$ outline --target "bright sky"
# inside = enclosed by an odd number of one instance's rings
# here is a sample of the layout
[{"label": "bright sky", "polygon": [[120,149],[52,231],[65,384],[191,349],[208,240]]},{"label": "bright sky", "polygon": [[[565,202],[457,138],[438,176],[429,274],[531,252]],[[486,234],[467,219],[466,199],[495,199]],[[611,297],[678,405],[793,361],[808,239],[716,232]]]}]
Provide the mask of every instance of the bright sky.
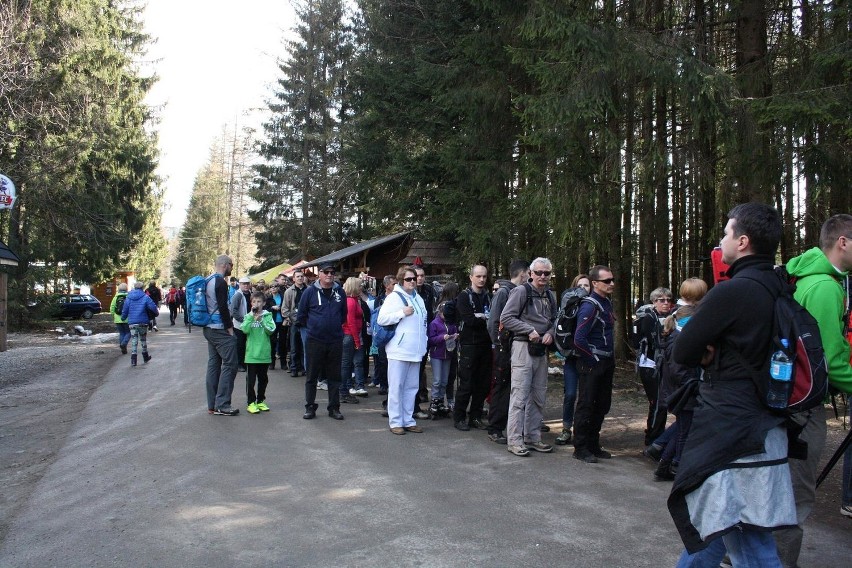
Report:
[{"label": "bright sky", "polygon": [[224,125],[259,126],[266,114],[261,110],[279,74],[276,61],[286,55],[282,40],[291,34],[296,19],[288,0],[243,0],[239,2],[225,2],[221,0],[148,0],[144,15],[146,31],[157,40],[149,49],[148,59],[155,60],[154,69],[159,78],[146,100],[152,106],[166,105],[160,111],[159,137],[160,157],[158,173],[165,179],[166,210],[163,217],[163,227],[177,227],[183,223],[196,174],[205,164],[211,144],[221,133]]}]

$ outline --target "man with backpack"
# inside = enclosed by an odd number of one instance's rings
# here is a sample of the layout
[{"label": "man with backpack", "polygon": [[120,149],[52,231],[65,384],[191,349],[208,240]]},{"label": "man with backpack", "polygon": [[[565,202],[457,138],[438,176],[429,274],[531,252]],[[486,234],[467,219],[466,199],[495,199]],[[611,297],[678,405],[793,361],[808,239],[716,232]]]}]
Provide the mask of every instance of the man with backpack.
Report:
[{"label": "man with backpack", "polygon": [[221,416],[236,416],[240,410],[231,407],[231,398],[238,366],[237,345],[231,314],[229,310],[229,287],[226,278],[230,275],[233,268],[232,259],[226,255],[221,255],[216,258],[214,272],[207,280],[204,293],[209,321],[203,328],[203,334],[208,344],[208,360],[206,378],[208,413]]},{"label": "man with backpack", "polygon": [[548,259],[539,257],[531,263],[532,282],[522,284],[513,289],[500,317],[500,324],[512,333],[511,350],[511,391],[507,424],[507,448],[513,455],[524,457],[529,456],[529,450],[546,453],[552,452],[552,447],[541,440],[541,423],[546,396],[548,367],[547,351],[553,340],[554,334],[553,325],[557,310],[555,297],[549,286],[553,265]]},{"label": "man with backpack", "polygon": [[513,289],[526,283],[530,275],[529,264],[526,260],[516,259],[511,262],[509,266],[510,280],[498,279],[495,283],[500,286],[492,298],[491,311],[491,316],[488,320],[487,327],[493,345],[494,363],[494,380],[491,391],[488,418],[488,434],[490,440],[499,444],[507,444],[507,439],[503,433],[507,426],[511,386],[511,343],[512,333],[501,325],[500,318],[510,294]]},{"label": "man with backpack", "polygon": [[[846,296],[842,284],[847,272],[852,270],[852,215],[840,214],[831,217],[823,224],[820,235],[820,245],[789,261],[786,266],[787,273],[794,280],[796,289],[793,297],[816,319],[828,367],[828,376],[831,386],[847,394],[852,392],[852,367],[850,363],[850,346],[844,335],[844,323]],[[782,565],[786,568],[796,568],[802,542],[804,525],[815,503],[815,489],[819,466],[827,435],[825,408],[821,405],[811,409],[793,415],[793,421],[805,427],[798,439],[807,442],[807,460],[791,460],[790,465],[798,522],[796,527],[775,532],[775,537]]]},{"label": "man with backpack", "polygon": [[281,316],[285,325],[290,327],[290,344],[289,363],[291,377],[298,377],[300,373],[304,374],[307,364],[304,346],[307,336],[306,330],[300,327],[297,320],[299,303],[302,295],[306,288],[304,273],[300,269],[293,273],[293,285],[285,290],[281,310]]},{"label": "man with backpack", "polygon": [[685,546],[678,566],[718,566],[726,549],[734,565],[780,567],[777,549],[770,531],[795,525],[796,517],[788,461],[788,439],[784,416],[771,410],[757,390],[752,370],[764,368],[773,347],[774,307],[784,285],[772,267],[782,232],[780,214],[772,207],[758,203],[747,203],[731,209],[720,245],[724,262],[730,265],[729,279],[710,290],[674,344],[673,361],[686,366],[704,365],[705,371],[691,427],[667,505]]},{"label": "man with backpack", "polygon": [[613,380],[615,368],[614,351],[614,318],[611,300],[615,282],[611,271],[607,266],[595,265],[589,272],[592,289],[591,294],[581,302],[577,313],[574,345],[577,353],[578,389],[577,404],[574,419],[574,457],[587,463],[597,463],[598,459],[609,459],[612,455],[601,447],[600,432],[605,417],[611,406]]}]

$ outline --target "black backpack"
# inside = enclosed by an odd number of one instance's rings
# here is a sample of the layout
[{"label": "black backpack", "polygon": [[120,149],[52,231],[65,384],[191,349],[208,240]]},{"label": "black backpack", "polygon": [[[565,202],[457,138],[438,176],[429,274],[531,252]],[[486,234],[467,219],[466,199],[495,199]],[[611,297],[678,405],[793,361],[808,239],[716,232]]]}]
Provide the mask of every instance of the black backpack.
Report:
[{"label": "black backpack", "polygon": [[574,344],[574,339],[577,323],[577,315],[582,301],[592,302],[597,311],[599,305],[589,297],[589,292],[581,287],[574,287],[566,290],[562,295],[559,309],[556,316],[554,344],[558,352],[566,357],[578,357]]},{"label": "black backpack", "polygon": [[127,297],[126,293],[118,296],[116,300],[114,313],[120,316],[122,313],[124,304]]},{"label": "black backpack", "polygon": [[[738,350],[734,350],[741,363],[752,371],[752,378],[762,401],[766,404],[771,379],[769,374],[770,360],[777,350],[783,350],[793,363],[790,392],[786,409],[771,408],[774,412],[789,415],[816,407],[822,404],[828,392],[828,370],[818,325],[812,315],[792,297],[795,290],[795,281],[789,277],[785,267],[775,267],[774,273],[781,281],[781,291],[777,294],[757,278],[748,278],[759,283],[775,298],[771,345],[761,369],[756,370],[749,366]],[[788,340],[788,347],[784,347],[781,342],[782,338]]]}]

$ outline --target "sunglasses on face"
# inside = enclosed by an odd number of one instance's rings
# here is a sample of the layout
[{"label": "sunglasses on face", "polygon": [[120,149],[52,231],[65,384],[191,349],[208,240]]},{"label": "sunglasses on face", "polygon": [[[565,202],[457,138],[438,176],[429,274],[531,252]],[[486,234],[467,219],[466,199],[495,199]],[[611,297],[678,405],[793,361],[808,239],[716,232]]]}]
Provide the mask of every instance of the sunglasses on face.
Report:
[{"label": "sunglasses on face", "polygon": [[670,303],[673,301],[672,298],[660,298],[654,301],[664,303]]},{"label": "sunglasses on face", "polygon": [[322,270],[321,272],[326,275],[333,275],[337,272],[336,271],[332,269],[328,269],[326,270]]},{"label": "sunglasses on face", "polygon": [[405,277],[403,280],[406,282],[412,282],[416,281],[417,277]]},{"label": "sunglasses on face", "polygon": [[614,283],[614,278],[609,278],[605,279],[595,280],[595,282],[600,282],[606,284],[610,284]]},{"label": "sunglasses on face", "polygon": [[541,277],[543,276],[548,277],[551,275],[551,271],[541,271],[536,270],[532,271],[534,275]]}]

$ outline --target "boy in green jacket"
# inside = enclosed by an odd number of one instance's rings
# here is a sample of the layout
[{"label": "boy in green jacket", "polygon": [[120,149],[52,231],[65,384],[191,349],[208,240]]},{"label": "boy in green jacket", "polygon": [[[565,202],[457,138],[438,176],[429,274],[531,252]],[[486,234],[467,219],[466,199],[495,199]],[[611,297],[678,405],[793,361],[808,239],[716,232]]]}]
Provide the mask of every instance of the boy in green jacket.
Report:
[{"label": "boy in green jacket", "polygon": [[[241,329],[247,338],[245,360],[247,368],[246,384],[247,402],[247,411],[252,414],[256,414],[262,411],[269,411],[269,407],[265,401],[266,390],[268,383],[268,375],[267,370],[271,361],[271,346],[269,337],[273,334],[276,328],[272,313],[263,309],[266,299],[264,292],[254,292],[251,296],[251,312],[244,317]],[[257,383],[257,394],[255,394],[255,383]]]}]

